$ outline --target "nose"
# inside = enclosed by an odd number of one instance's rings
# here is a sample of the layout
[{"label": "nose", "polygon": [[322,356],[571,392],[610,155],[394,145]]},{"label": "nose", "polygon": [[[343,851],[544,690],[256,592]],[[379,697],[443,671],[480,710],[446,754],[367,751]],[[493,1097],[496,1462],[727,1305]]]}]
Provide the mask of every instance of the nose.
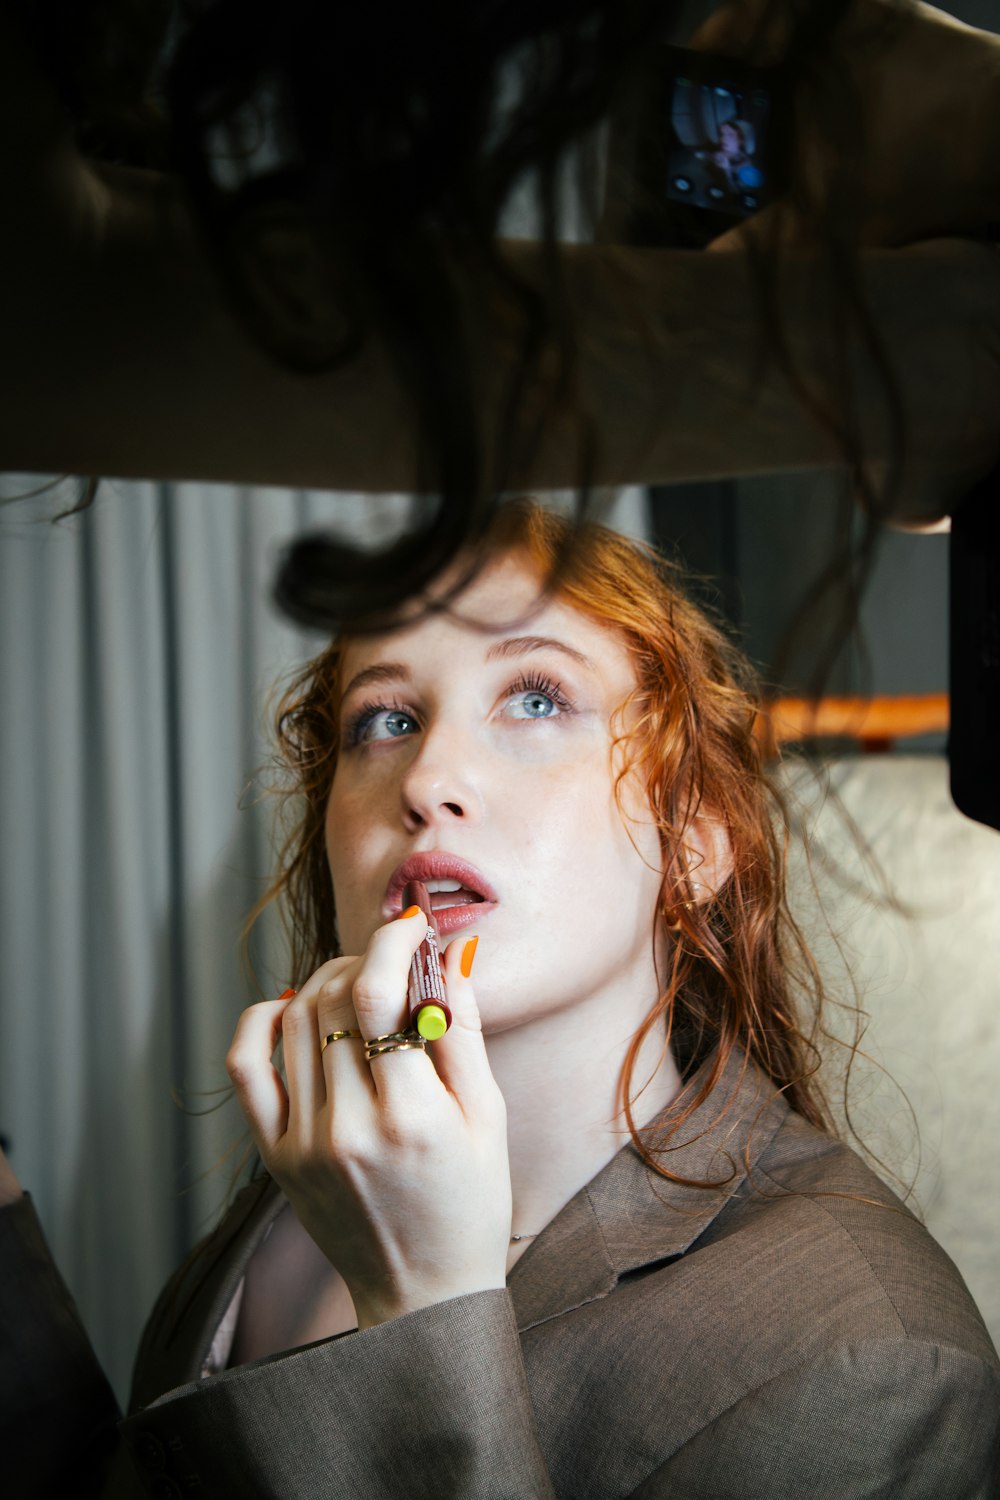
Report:
[{"label": "nose", "polygon": [[457,728],[441,723],[424,732],[416,753],[404,772],[400,789],[404,824],[410,833],[438,825],[480,821],[483,810],[482,792],[473,748]]}]

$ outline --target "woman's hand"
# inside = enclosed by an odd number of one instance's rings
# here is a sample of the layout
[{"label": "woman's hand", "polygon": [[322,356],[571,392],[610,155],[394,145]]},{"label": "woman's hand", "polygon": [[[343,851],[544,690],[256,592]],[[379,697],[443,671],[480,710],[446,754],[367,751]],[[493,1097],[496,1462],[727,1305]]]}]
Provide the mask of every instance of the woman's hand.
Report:
[{"label": "woman's hand", "polygon": [[[503,1287],[511,1223],[511,1195],[504,1102],[489,1068],[471,982],[461,973],[462,940],[451,943],[443,959],[453,1026],[425,1052],[417,1049],[389,1053],[366,1062],[361,1040],[341,1039],[320,1050],[323,1038],[332,1031],[357,1029],[366,1040],[404,1028],[409,963],[425,933],[423,915],[393,921],[375,932],[364,956],[334,959],[317,970],[296,997],[253,1005],[241,1016],[226,1063],[264,1164],[287,1196],[298,1219],[347,1282],[362,1330],[427,1305],[474,1291]],[[286,1084],[271,1059],[279,1040],[283,1040]]]},{"label": "woman's hand", "polygon": [[[1000,36],[967,26],[920,0],[852,0],[825,53],[832,87],[840,77],[849,80],[850,92],[829,100],[829,108],[861,113],[864,145],[861,159],[839,164],[848,169],[859,198],[861,244],[890,247],[941,235],[976,232],[1000,218]],[[691,46],[769,65],[783,55],[792,16],[802,8],[788,0],[730,0],[700,26],[691,40]],[[831,147],[818,129],[814,137],[796,142],[800,169],[809,173],[817,190],[831,166]],[[778,218],[776,232],[787,244],[809,244],[809,233],[786,203],[757,215]],[[711,248],[738,249],[747,231],[739,227],[720,237]]]}]

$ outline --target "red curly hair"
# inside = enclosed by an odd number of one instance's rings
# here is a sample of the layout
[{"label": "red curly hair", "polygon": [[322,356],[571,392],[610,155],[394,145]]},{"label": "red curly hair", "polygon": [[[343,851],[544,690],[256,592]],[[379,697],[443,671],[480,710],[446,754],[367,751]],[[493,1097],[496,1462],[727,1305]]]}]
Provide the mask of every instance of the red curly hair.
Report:
[{"label": "red curly hair", "polygon": [[[663,864],[659,911],[670,932],[668,972],[661,976],[661,991],[629,1049],[621,1082],[622,1105],[632,1138],[650,1166],[673,1176],[653,1155],[669,1149],[669,1139],[708,1095],[734,1052],[758,1064],[795,1111],[825,1131],[834,1127],[817,1077],[824,991],[815,964],[787,907],[785,889],[787,818],[765,772],[754,727],[760,699],[751,666],[718,624],[687,596],[683,572],[651,549],[598,524],[569,522],[528,499],[500,504],[470,560],[464,583],[478,565],[496,555],[522,554],[559,600],[619,634],[633,662],[636,685],[627,702],[629,729],[615,740],[620,757],[616,789],[632,769],[643,779],[660,834]],[[341,660],[347,637],[339,638],[295,676],[279,703],[277,717],[286,832],[277,875],[249,921],[278,897],[292,944],[292,983],[299,984],[336,950],[335,908],[324,839],[326,807],[337,763]],[[660,1026],[686,1078],[709,1057],[714,1061],[658,1146],[640,1138],[632,1116],[632,1072],[644,1036]],[[732,848],[732,872],[708,900],[693,901],[687,835],[699,811],[725,824]],[[797,1013],[807,1010],[810,1020],[804,1029]]]}]

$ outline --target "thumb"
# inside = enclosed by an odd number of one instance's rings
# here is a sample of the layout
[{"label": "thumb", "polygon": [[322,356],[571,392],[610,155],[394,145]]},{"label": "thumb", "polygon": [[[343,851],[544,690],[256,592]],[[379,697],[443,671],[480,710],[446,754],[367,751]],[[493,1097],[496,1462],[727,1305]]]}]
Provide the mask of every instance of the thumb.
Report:
[{"label": "thumb", "polygon": [[472,973],[480,938],[476,935],[471,937],[459,937],[450,942],[441,957],[454,1023],[461,1015],[461,1020],[466,1029],[481,1032],[482,1027],[472,980]]},{"label": "thumb", "polygon": [[802,250],[815,245],[815,235],[809,234],[800,217],[787,202],[780,200],[764,208],[740,224],[719,235],[706,245],[706,251],[728,253],[756,250],[771,254],[781,251]]},{"label": "thumb", "polygon": [[466,938],[459,937],[451,942],[441,956],[452,1023],[448,1031],[429,1048],[439,1075],[467,1112],[475,1107],[484,1090],[496,1088],[489,1066],[472,976],[472,968],[478,943],[478,937]]}]

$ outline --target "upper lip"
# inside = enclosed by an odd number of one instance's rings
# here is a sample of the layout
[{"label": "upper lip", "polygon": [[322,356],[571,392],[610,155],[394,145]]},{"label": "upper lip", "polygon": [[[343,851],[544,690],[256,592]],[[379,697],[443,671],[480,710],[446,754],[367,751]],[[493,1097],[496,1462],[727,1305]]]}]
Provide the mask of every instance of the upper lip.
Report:
[{"label": "upper lip", "polygon": [[497,894],[489,882],[476,867],[467,861],[444,851],[412,854],[396,868],[390,878],[386,890],[385,905],[388,915],[398,914],[402,904],[402,891],[409,881],[457,880],[465,887],[481,895],[485,901],[494,902],[498,900]]}]

